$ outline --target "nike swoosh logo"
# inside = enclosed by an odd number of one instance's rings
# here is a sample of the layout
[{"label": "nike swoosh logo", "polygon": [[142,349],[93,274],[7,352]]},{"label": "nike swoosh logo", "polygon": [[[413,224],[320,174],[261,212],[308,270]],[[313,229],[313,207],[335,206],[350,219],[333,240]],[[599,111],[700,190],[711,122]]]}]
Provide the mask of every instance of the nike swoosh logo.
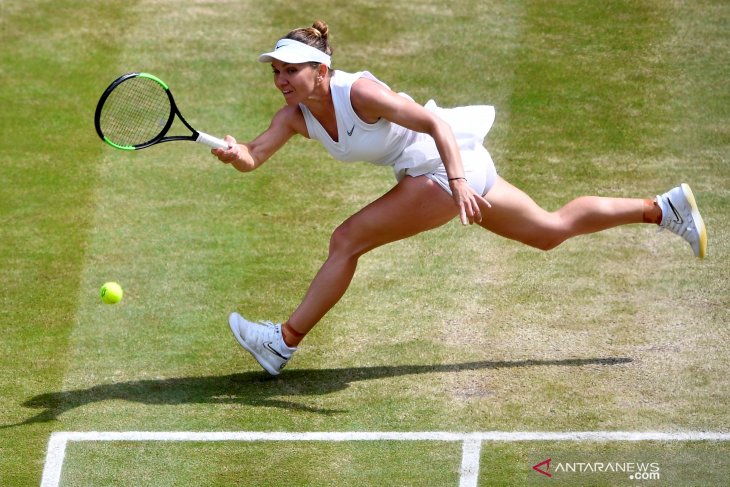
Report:
[{"label": "nike swoosh logo", "polygon": [[288,360],[288,358],[284,356],[272,347],[272,342],[268,341],[269,342],[264,342],[264,347],[272,353],[277,356],[283,360]]},{"label": "nike swoosh logo", "polygon": [[353,125],[352,130],[351,128],[348,132],[347,130],[347,135],[350,136],[351,136],[354,131],[355,127],[355,125]]},{"label": "nike swoosh logo", "polygon": [[675,216],[675,223],[680,224],[680,226],[683,222],[683,220],[679,213],[672,203],[671,200],[667,199],[668,202],[670,207]]}]

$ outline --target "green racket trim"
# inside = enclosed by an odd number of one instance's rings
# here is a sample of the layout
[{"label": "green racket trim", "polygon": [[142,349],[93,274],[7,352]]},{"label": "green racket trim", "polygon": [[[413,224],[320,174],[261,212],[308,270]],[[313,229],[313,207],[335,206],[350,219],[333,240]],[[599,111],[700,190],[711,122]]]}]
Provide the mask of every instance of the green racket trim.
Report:
[{"label": "green racket trim", "polygon": [[157,82],[158,83],[166,90],[169,90],[168,85],[161,80],[161,79],[151,74],[142,72],[137,75],[140,77],[147,78]]},{"label": "green racket trim", "polygon": [[115,143],[110,140],[105,136],[104,135],[103,140],[110,145],[118,149],[125,150],[136,150],[136,146],[123,146]]}]

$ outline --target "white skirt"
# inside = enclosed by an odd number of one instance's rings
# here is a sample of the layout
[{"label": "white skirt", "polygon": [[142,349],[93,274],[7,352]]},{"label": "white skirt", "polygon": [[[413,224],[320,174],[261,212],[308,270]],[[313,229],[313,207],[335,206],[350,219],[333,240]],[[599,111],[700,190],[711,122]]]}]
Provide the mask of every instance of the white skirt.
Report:
[{"label": "white skirt", "polygon": [[[493,124],[495,117],[494,106],[480,105],[451,108],[439,108],[432,99],[425,106],[426,109],[436,114],[450,125],[454,133],[462,158],[466,178],[468,183],[477,194],[486,195],[496,179],[496,169],[489,153],[482,143]],[[451,195],[445,168],[432,137],[426,134],[419,134],[415,141],[406,148],[394,164],[395,177],[399,181],[406,176],[414,177],[424,175],[435,181]]]}]

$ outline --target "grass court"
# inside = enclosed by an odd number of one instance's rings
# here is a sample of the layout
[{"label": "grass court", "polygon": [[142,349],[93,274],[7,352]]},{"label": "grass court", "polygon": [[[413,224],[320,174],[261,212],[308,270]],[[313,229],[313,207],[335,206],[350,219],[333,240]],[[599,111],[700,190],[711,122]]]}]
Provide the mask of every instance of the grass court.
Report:
[{"label": "grass court", "polygon": [[[722,1],[411,1],[171,1],[0,0],[0,270],[0,398],[0,485],[124,485],[328,485],[459,486],[524,485],[727,485],[730,480],[730,351],[730,231],[730,5]],[[242,174],[216,161],[202,145],[175,142],[132,153],[110,149],[94,133],[93,114],[100,93],[116,76],[129,71],[151,72],[168,82],[185,117],[200,131],[247,141],[260,134],[283,101],[273,86],[270,67],[255,61],[285,33],[321,17],[333,34],[335,69],[368,71],[422,103],[433,97],[441,106],[492,104],[498,116],[486,142],[500,174],[550,210],[582,194],[651,197],[685,181],[692,186],[709,231],[708,258],[700,262],[678,237],[639,224],[577,238],[546,254],[457,223],[366,253],[347,295],[303,342],[301,350],[279,379],[270,379],[233,339],[225,319],[233,309],[253,319],[286,320],[326,256],[330,233],[340,222],[394,185],[388,168],[334,162],[317,143],[297,138],[254,173]],[[108,280],[120,281],[126,295],[119,305],[102,305],[97,289]],[[660,478],[629,478],[628,464],[656,465]],[[550,459],[552,479],[531,467]],[[578,463],[594,465],[594,471],[570,472]]]}]

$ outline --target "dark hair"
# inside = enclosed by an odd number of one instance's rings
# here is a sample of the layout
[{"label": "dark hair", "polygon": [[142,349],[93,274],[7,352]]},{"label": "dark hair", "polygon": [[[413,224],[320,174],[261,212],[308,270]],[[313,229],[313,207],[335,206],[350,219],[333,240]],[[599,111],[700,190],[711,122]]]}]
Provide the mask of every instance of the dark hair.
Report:
[{"label": "dark hair", "polygon": [[284,38],[298,41],[315,48],[323,52],[328,55],[332,55],[332,49],[329,42],[329,29],[326,23],[321,20],[316,20],[311,27],[305,28],[300,28],[290,31]]}]

